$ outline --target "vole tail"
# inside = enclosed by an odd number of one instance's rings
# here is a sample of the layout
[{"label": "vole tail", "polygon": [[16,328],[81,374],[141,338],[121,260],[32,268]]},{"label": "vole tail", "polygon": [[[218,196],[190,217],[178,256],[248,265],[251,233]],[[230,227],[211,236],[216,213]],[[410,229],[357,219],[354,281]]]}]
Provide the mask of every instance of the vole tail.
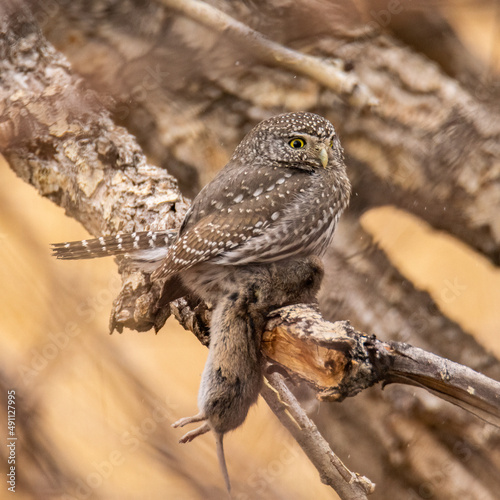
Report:
[{"label": "vole tail", "polygon": [[231,486],[228,472],[225,457],[223,445],[223,434],[214,433],[216,438],[216,445],[217,455],[220,466],[224,479],[228,493],[231,495]]}]

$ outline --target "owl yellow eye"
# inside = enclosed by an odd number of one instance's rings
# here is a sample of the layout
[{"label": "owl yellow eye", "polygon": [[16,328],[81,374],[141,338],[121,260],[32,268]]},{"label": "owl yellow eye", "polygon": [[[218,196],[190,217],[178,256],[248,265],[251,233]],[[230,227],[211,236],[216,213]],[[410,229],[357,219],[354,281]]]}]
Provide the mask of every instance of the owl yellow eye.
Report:
[{"label": "owl yellow eye", "polygon": [[305,142],[303,139],[299,138],[293,138],[288,143],[292,148],[297,149],[303,148],[305,146]]}]

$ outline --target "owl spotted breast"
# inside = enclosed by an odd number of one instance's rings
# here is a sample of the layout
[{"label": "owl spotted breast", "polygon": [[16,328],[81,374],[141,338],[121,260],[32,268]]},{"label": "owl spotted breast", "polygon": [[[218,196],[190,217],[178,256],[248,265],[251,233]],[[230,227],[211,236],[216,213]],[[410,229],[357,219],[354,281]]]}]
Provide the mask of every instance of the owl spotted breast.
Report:
[{"label": "owl spotted breast", "polygon": [[[162,255],[163,259],[152,275],[152,279],[165,279],[164,302],[180,297],[185,290],[180,290],[178,278],[191,290],[205,300],[214,301],[214,294],[221,293],[225,277],[233,274],[234,267],[250,264],[275,262],[314,255],[321,256],[329,245],[338,219],[349,202],[350,186],[343,158],[343,151],[332,124],[321,116],[306,111],[279,115],[263,121],[251,130],[238,146],[229,162],[208,185],[204,187],[195,199],[181,226],[176,240]],[[60,258],[69,258],[71,245],[54,249]]]}]

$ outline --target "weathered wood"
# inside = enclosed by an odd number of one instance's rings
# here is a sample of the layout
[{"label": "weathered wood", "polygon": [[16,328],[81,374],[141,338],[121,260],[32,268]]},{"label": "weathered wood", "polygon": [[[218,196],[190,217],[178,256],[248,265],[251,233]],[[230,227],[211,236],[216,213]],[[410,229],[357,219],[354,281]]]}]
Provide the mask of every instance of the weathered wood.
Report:
[{"label": "weathered wood", "polygon": [[367,478],[358,474],[351,472],[333,452],[316,427],[306,414],[279,374],[267,374],[267,383],[262,390],[262,395],[272,410],[297,441],[318,470],[322,482],[331,486],[343,500],[363,500],[375,490],[375,485]]},{"label": "weathered wood", "polygon": [[347,397],[351,397],[379,382],[383,384],[398,383],[422,387],[480,416],[484,419],[500,427],[500,383],[462,365],[402,342],[381,342],[374,336],[355,331],[347,321],[327,322],[316,309],[306,305],[283,307],[273,312],[263,339],[263,351],[268,359],[284,367],[292,377],[298,377],[313,387],[318,399],[326,401],[341,401]]},{"label": "weathered wood", "polygon": [[188,204],[179,191],[176,180],[164,170],[149,163],[134,137],[122,127],[115,125],[108,112],[102,105],[97,94],[87,87],[84,81],[73,74],[68,61],[45,40],[28,12],[16,12],[17,1],[9,0],[2,5],[2,28],[0,69],[2,80],[0,88],[1,120],[0,150],[16,174],[36,187],[40,193],[62,207],[91,233],[103,235],[134,231],[139,228],[169,228],[180,224]]}]

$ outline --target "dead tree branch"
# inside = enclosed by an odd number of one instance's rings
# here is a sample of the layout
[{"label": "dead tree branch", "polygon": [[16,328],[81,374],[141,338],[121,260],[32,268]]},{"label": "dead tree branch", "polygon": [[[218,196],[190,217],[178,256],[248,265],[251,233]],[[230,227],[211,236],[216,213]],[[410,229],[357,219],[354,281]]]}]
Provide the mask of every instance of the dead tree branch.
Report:
[{"label": "dead tree branch", "polygon": [[[176,180],[163,169],[150,164],[133,136],[115,124],[95,93],[86,87],[82,79],[73,75],[68,61],[45,40],[29,13],[16,11],[14,3],[2,6],[6,13],[0,18],[2,36],[0,40],[2,55],[0,70],[3,78],[0,87],[0,150],[16,174],[38,189],[39,193],[62,207],[92,234],[103,235],[142,230],[175,228],[180,224],[189,204],[179,191]],[[153,326],[163,325],[167,312],[157,319],[154,305],[157,299],[146,274],[123,269],[123,289],[115,304],[111,319],[111,330],[126,326],[140,330],[148,330]]]},{"label": "dead tree branch", "polygon": [[384,384],[399,383],[421,387],[476,414],[500,428],[500,383],[465,366],[404,343],[379,341],[374,336],[356,332],[345,320],[332,323],[325,321],[316,309],[303,305],[282,308],[273,313],[263,339],[263,351],[269,360],[284,367],[292,377],[298,377],[308,383],[317,393],[318,399],[328,401],[340,401],[380,382]]},{"label": "dead tree branch", "polygon": [[238,41],[246,50],[250,50],[264,62],[310,77],[341,96],[346,96],[350,104],[356,107],[374,106],[378,104],[378,100],[363,83],[361,83],[354,73],[345,71],[341,60],[327,61],[292,50],[272,41],[243,23],[204,2],[196,0],[162,0],[163,5],[176,10],[198,22],[203,24],[219,32],[227,34]]},{"label": "dead tree branch", "polygon": [[114,234],[118,232],[131,232],[140,228],[159,229],[175,227],[182,219],[187,205],[178,188],[177,181],[164,170],[149,163],[134,137],[123,128],[115,125],[96,93],[86,87],[84,81],[73,74],[66,58],[44,39],[28,12],[16,10],[16,2],[8,2],[2,6],[3,11],[0,21],[2,35],[0,69],[2,80],[0,87],[0,152],[5,156],[13,170],[25,181],[35,186],[41,194],[63,208],[92,234]]},{"label": "dead tree branch", "polygon": [[348,470],[342,462],[335,454],[319,432],[317,428],[307,415],[278,373],[274,373],[266,375],[267,383],[261,392],[266,402],[281,422],[294,437],[320,473],[321,482],[330,486],[337,492],[342,500],[361,500],[366,499],[368,494],[374,491],[375,485],[367,478]]}]

